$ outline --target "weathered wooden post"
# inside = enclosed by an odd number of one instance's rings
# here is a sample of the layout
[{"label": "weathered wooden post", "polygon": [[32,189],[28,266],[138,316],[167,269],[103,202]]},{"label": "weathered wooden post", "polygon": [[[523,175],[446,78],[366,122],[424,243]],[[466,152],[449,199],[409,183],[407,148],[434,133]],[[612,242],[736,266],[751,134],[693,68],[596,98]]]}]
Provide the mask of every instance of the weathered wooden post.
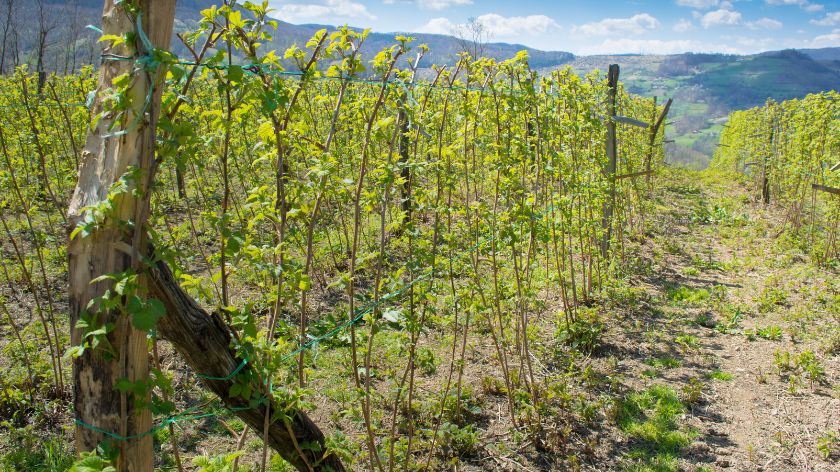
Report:
[{"label": "weathered wooden post", "polygon": [[[165,262],[153,258],[154,251],[147,242],[146,223],[152,186],[158,161],[154,150],[165,68],[152,62],[149,48],[167,48],[170,44],[176,0],[135,0],[130,14],[127,1],[105,0],[102,20],[103,34],[115,38],[129,38],[132,44],[106,45],[102,52],[117,57],[130,57],[140,60],[103,60],[97,90],[92,108],[94,114],[101,113],[118,76],[126,85],[122,90],[131,100],[123,122],[115,113],[104,113],[87,137],[79,172],[79,179],[67,213],[72,236],[68,245],[71,334],[72,346],[82,346],[92,334],[99,337],[100,348],[87,347],[74,361],[74,411],[76,419],[76,447],[79,452],[94,450],[105,439],[115,440],[120,451],[115,466],[118,471],[152,472],[154,463],[151,411],[146,406],[149,394],[142,389],[117,389],[116,384],[145,384],[149,375],[147,331],[136,328],[120,307],[125,301],[109,277],[133,276],[138,298],[154,297],[158,313],[157,330],[201,377],[205,386],[250,427],[261,432],[276,411],[283,410],[285,419],[268,423],[267,443],[300,472],[345,471],[339,458],[326,450],[325,436],[303,411],[291,411],[268,391],[256,406],[250,397],[230,396],[231,387],[241,379],[257,376],[231,346],[231,332],[218,313],[208,313],[182,289]],[[102,220],[91,223],[89,208],[108,208]],[[125,189],[113,193],[114,184],[123,180]],[[111,301],[105,309],[100,304],[107,292]]]},{"label": "weathered wooden post", "polygon": [[604,204],[602,224],[603,236],[601,244],[601,249],[602,257],[606,258],[608,256],[611,237],[612,219],[615,203],[615,177],[617,166],[617,147],[616,126],[614,118],[616,114],[616,109],[617,87],[619,75],[619,66],[616,64],[611,64],[608,71],[607,124],[606,151],[608,160],[605,175],[609,182],[609,195]]},{"label": "weathered wooden post", "polygon": [[[77,347],[88,341],[87,334],[99,327],[112,327],[106,334],[108,348],[87,348],[73,363],[74,408],[76,417],[76,448],[78,452],[94,450],[108,436],[118,438],[119,454],[115,466],[118,471],[152,471],[154,457],[152,445],[150,410],[146,406],[148,394],[117,389],[118,382],[145,382],[149,372],[146,332],[138,329],[118,308],[102,308],[100,300],[107,292],[112,297],[124,297],[116,292],[112,280],[102,277],[137,270],[145,247],[144,223],[148,214],[150,186],[155,170],[155,131],[161,97],[161,85],[165,76],[162,66],[141,68],[135,61],[105,61],[101,64],[97,92],[92,106],[93,114],[101,113],[116,78],[126,75],[130,81],[125,90],[131,102],[125,122],[120,124],[115,113],[105,113],[89,133],[82,157],[77,185],[69,207],[68,220],[71,230],[87,221],[89,209],[110,201],[111,208],[106,217],[86,234],[74,234],[68,245],[69,269],[69,300],[72,344]],[[128,37],[130,44],[112,45],[104,42],[103,53],[138,58],[151,52],[147,48],[168,48],[171,39],[176,0],[136,0],[137,16],[129,11],[125,1],[105,0],[102,17],[103,34],[117,38]],[[126,181],[132,190],[115,195],[109,195],[114,184],[130,175]]]}]

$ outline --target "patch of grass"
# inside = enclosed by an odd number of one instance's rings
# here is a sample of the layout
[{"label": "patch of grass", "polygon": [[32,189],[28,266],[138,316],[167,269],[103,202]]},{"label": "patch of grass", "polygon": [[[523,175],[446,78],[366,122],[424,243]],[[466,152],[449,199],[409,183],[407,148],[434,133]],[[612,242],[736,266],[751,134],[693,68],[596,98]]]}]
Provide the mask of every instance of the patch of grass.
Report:
[{"label": "patch of grass", "polygon": [[628,455],[630,470],[676,470],[676,455],[689,444],[695,433],[689,430],[681,429],[677,419],[687,410],[677,394],[670,386],[654,385],[641,392],[633,393],[620,403],[617,417],[619,428],[626,434],[640,443]]},{"label": "patch of grass", "polygon": [[668,299],[675,304],[682,305],[696,305],[701,304],[709,300],[711,296],[710,292],[708,290],[700,288],[695,289],[687,286],[681,286],[674,289],[669,289],[667,292]]},{"label": "patch of grass", "polygon": [[43,471],[65,471],[73,464],[74,455],[61,436],[51,436],[43,439],[34,434],[31,426],[20,428],[10,427],[7,422],[3,428],[9,427],[9,436],[11,448],[5,451],[0,458],[0,470],[28,472]]},{"label": "patch of grass", "polygon": [[657,369],[646,369],[642,371],[642,376],[646,377],[647,378],[655,378],[659,377],[659,373]]},{"label": "patch of grass", "polygon": [[700,270],[698,268],[694,267],[688,267],[683,270],[683,274],[686,276],[696,276],[700,274]]},{"label": "patch of grass", "polygon": [[707,328],[716,328],[717,324],[712,314],[707,312],[699,314],[694,318],[694,323],[700,326]]},{"label": "patch of grass", "polygon": [[762,292],[762,294],[755,300],[757,303],[759,312],[764,313],[770,312],[781,306],[786,306],[788,303],[788,298],[787,293],[784,289],[776,287],[766,287]]},{"label": "patch of grass", "polygon": [[733,379],[734,378],[733,374],[721,371],[715,371],[707,375],[711,379],[722,381],[729,381]]},{"label": "patch of grass", "polygon": [[674,357],[668,356],[657,358],[650,358],[644,361],[644,363],[652,367],[657,368],[677,368],[681,366],[682,362],[678,359]]}]

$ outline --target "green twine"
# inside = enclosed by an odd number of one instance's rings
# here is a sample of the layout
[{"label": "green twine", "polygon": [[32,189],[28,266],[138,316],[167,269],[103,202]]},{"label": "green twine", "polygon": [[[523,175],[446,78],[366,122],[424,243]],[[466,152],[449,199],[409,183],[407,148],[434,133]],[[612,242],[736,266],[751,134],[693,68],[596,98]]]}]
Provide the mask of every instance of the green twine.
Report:
[{"label": "green twine", "polygon": [[[205,413],[191,414],[201,406],[194,406],[178,414],[168,417],[150,429],[144,432],[132,435],[123,436],[93,425],[87,423],[79,419],[75,419],[75,424],[82,427],[95,431],[117,441],[123,442],[151,435],[162,429],[174,424],[185,421],[191,421],[206,418],[219,416],[219,411],[209,411]],[[249,410],[266,403],[268,396],[264,394],[253,406],[231,407],[223,406],[218,409],[222,409],[233,412]]]},{"label": "green twine", "polygon": [[417,283],[430,277],[434,271],[430,270],[429,272],[414,279],[401,288],[382,297],[376,301],[365,306],[357,310],[354,317],[338,325],[328,332],[305,343],[281,358],[281,362],[287,360],[297,354],[305,350],[315,346],[325,339],[329,338],[346,328],[357,323],[362,320],[364,316],[371,312],[376,308],[390,299],[398,296],[403,293]]},{"label": "green twine", "polygon": [[202,378],[207,380],[218,381],[226,381],[230,380],[234,377],[246,366],[248,362],[248,358],[245,358],[231,373],[226,376],[222,377],[218,377],[201,374],[200,373],[196,374],[197,377]]},{"label": "green twine", "polygon": [[[325,339],[333,336],[344,329],[359,322],[367,314],[383,303],[403,293],[417,283],[431,276],[435,272],[431,269],[428,273],[416,278],[401,288],[386,295],[358,310],[353,318],[338,325],[328,332],[300,346],[280,359],[282,363],[297,354],[316,345]],[[123,436],[85,422],[80,419],[75,420],[76,425],[92,430],[118,441],[126,441],[151,435],[171,424],[210,417],[218,416],[218,412],[210,412],[198,414],[190,414],[199,407],[192,407],[179,414],[168,417],[147,431],[133,435]],[[216,381],[227,381],[232,379],[244,369],[248,362],[247,357],[227,376],[219,377],[202,374],[195,374],[200,378]],[[268,395],[263,395],[256,404],[240,407],[225,407],[226,411],[234,412],[252,409],[265,403],[268,399]],[[274,389],[272,380],[267,380],[263,383],[268,386],[269,396]]]},{"label": "green twine", "polygon": [[210,412],[198,414],[190,414],[200,408],[197,406],[190,408],[179,414],[171,416],[167,418],[147,431],[133,435],[123,436],[85,422],[80,419],[75,419],[75,424],[100,433],[115,440],[123,442],[128,440],[137,439],[151,435],[171,424],[179,422],[199,419],[207,417],[216,416],[216,412]]}]

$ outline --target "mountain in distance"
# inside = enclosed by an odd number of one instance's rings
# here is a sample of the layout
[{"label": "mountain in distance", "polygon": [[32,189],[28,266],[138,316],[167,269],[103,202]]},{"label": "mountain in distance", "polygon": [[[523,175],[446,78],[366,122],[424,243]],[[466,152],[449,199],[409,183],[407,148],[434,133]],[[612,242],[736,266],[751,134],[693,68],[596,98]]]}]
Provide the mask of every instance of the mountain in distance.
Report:
[{"label": "mountain in distance", "polygon": [[696,168],[702,168],[708,164],[727,116],[731,111],[761,106],[769,99],[780,101],[803,97],[808,94],[840,89],[840,48],[773,51],[750,55],[704,54],[592,56],[576,58],[571,64],[575,71],[583,73],[599,67],[603,71],[609,63],[621,64],[621,79],[629,91],[644,96],[674,97],[669,119],[668,136],[675,141],[667,147],[669,160]]},{"label": "mountain in distance", "polygon": [[[414,38],[413,46],[424,44],[430,48],[421,61],[420,67],[428,68],[434,65],[453,65],[464,48],[464,42],[455,36],[449,35],[407,32],[403,33],[397,32],[382,33],[378,32],[370,32],[362,48],[362,56],[371,57],[379,51],[393,45],[395,36],[401,34]],[[483,55],[500,61],[512,58],[520,51],[524,50],[528,51],[531,66],[536,68],[561,66],[576,59],[573,53],[562,51],[544,51],[522,45],[499,42],[489,42],[483,45]],[[319,29],[335,30],[337,26],[314,24],[294,25],[280,20],[271,46],[281,52],[293,44],[304,45]],[[363,28],[352,28],[358,30]]]}]

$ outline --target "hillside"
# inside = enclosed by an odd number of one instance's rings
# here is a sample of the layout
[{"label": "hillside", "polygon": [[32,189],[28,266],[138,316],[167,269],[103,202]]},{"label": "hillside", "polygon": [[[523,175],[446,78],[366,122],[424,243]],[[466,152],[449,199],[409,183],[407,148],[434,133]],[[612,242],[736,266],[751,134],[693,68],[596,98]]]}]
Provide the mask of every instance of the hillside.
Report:
[{"label": "hillside", "polygon": [[597,68],[604,71],[609,63],[619,63],[622,68],[621,78],[630,92],[645,96],[673,97],[675,101],[670,115],[673,125],[668,128],[669,137],[676,141],[670,146],[672,162],[679,162],[694,168],[702,168],[707,165],[712,154],[725,118],[731,111],[763,105],[769,97],[776,101],[803,97],[808,94],[835,89],[840,82],[840,48],[774,51],[747,56],[717,54],[641,55],[622,55],[578,57],[570,64],[577,73],[584,73]]}]

